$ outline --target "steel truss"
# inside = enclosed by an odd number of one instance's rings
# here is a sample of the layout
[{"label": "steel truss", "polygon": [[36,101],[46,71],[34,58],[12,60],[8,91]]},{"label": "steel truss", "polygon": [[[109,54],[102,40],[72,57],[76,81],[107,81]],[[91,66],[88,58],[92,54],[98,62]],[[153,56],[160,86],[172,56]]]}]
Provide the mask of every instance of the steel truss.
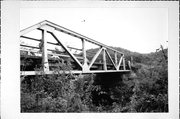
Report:
[{"label": "steel truss", "polygon": [[[127,65],[125,62],[124,54],[110,47],[92,39],[80,34],[68,29],[53,23],[49,21],[46,20],[39,23],[20,31],[20,38],[24,38],[28,40],[31,40],[38,41],[42,43],[42,47],[40,48],[42,52],[42,60],[43,72],[46,74],[52,74],[53,72],[54,71],[50,71],[49,67],[48,56],[48,50],[47,44],[57,45],[62,47],[68,54],[68,55],[59,54],[55,54],[62,57],[71,57],[74,61],[80,68],[82,70],[72,70],[71,73],[97,73],[116,72],[129,72],[131,69],[130,62],[129,60]],[[73,37],[75,37],[81,39],[82,47],[82,49],[75,48],[64,45],[58,37],[53,33],[55,30],[69,35]],[[87,53],[86,42],[88,42],[96,45],[100,47],[99,48],[95,55],[93,57],[91,61],[88,61],[87,58]],[[95,64],[95,62],[98,57],[102,52],[103,56],[103,60],[102,65],[103,63],[103,69],[101,70],[91,70],[93,64]],[[42,39],[37,39],[25,36],[25,34],[29,33],[30,32],[34,30],[38,30],[42,31]],[[40,72],[34,71],[21,71],[21,75],[32,75],[41,74]],[[71,49],[73,49],[82,51],[82,57],[75,56],[70,50]],[[57,44],[50,42],[47,41],[47,35],[48,33],[56,40],[58,44]],[[113,67],[113,69],[107,70],[107,57],[109,58],[111,63]],[[23,47],[28,47],[38,49],[38,47],[30,46],[21,44],[20,46]],[[79,59],[83,60],[80,63]],[[115,56],[113,57],[112,58],[112,53]],[[33,52],[32,49],[31,51],[27,51],[29,52]],[[126,67],[127,66],[130,68],[126,69]],[[68,70],[66,73],[70,73]],[[110,54],[109,52],[111,52],[111,56]],[[117,57],[120,56],[120,58]],[[124,68],[119,68],[122,67]]]}]

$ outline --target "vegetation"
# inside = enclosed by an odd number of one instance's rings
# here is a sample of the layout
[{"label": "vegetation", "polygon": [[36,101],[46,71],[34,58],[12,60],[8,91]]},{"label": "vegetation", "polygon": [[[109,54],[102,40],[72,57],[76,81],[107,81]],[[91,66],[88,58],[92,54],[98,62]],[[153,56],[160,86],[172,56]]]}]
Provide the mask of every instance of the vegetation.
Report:
[{"label": "vegetation", "polygon": [[[158,52],[147,54],[142,54],[131,52],[127,50],[122,50],[120,47],[115,49],[122,51],[126,54],[126,59],[133,59],[132,70],[131,74],[120,75],[118,79],[109,76],[89,75],[83,75],[77,76],[73,74],[58,73],[59,70],[69,71],[72,69],[69,66],[60,62],[56,70],[55,71],[56,75],[49,75],[33,76],[21,77],[21,112],[168,112],[168,76],[167,53],[167,49],[162,49]],[[35,70],[41,70],[40,68]]]}]

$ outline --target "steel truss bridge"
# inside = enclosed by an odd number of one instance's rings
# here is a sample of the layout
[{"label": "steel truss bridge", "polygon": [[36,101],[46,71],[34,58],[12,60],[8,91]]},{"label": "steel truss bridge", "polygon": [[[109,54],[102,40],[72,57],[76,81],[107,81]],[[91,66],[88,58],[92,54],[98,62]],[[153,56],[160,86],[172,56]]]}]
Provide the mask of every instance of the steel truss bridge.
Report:
[{"label": "steel truss bridge", "polygon": [[[117,72],[121,72],[123,73],[130,72],[131,68],[130,61],[126,61],[123,53],[112,48],[99,42],[85,36],[63,27],[46,20],[39,23],[29,27],[20,31],[20,41],[21,39],[20,47],[21,71],[21,75],[32,75],[41,74],[41,71],[33,70],[37,67],[41,67],[43,72],[46,74],[52,74],[55,68],[59,62],[64,63],[70,65],[71,69],[70,71],[64,71],[67,73],[83,74],[90,73],[98,73]],[[67,45],[62,41],[60,37],[56,34],[57,32],[73,37],[80,41],[81,48],[79,48]],[[40,38],[36,38],[26,35],[34,31],[38,31],[40,34]],[[98,47],[94,49],[87,49],[87,43]],[[48,34],[53,38],[55,42],[48,41]],[[29,45],[30,41],[36,43],[36,45]]]}]

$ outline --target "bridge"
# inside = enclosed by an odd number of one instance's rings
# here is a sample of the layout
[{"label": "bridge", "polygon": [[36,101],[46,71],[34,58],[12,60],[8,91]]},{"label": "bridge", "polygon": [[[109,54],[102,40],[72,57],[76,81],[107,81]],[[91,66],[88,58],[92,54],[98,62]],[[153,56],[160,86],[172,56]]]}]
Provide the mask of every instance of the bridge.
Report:
[{"label": "bridge", "polygon": [[[130,61],[126,61],[123,53],[90,38],[68,29],[46,20],[41,22],[20,31],[20,47],[21,75],[32,75],[41,74],[41,71],[34,70],[41,67],[43,73],[48,74],[52,74],[56,68],[58,63],[67,64],[72,68],[64,73],[84,74],[93,73],[98,73],[119,72],[126,73],[130,72],[131,68]],[[69,36],[66,40],[70,37],[74,38],[71,42],[77,41],[76,46],[71,44],[69,45],[62,41],[63,35]],[[89,49],[88,45],[96,46],[93,48]]]}]

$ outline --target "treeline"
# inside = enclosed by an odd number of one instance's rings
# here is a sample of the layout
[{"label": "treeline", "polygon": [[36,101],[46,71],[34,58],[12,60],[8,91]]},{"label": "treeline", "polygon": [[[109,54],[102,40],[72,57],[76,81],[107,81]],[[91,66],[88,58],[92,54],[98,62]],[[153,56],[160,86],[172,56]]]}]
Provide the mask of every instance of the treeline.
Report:
[{"label": "treeline", "polygon": [[116,48],[116,49],[121,51],[126,54],[125,56],[127,60],[132,60],[132,71],[133,71],[132,75],[132,80],[130,80],[134,82],[133,94],[131,97],[130,105],[129,106],[131,110],[131,111],[140,112],[168,112],[168,49],[163,49],[162,45],[161,48],[157,51],[152,53],[146,54],[142,54],[134,52],[131,52],[127,50],[120,48]]},{"label": "treeline", "polygon": [[[132,68],[132,72],[129,74],[121,75],[118,79],[114,79],[110,77],[105,76],[100,78],[98,76],[94,75],[77,76],[73,74],[66,75],[62,73],[57,75],[53,75],[29,76],[21,77],[21,112],[168,112],[168,62],[166,58],[168,50],[161,49],[160,51],[153,53],[147,54],[143,54],[131,52],[120,48],[115,48],[125,53],[126,59],[133,60]],[[57,68],[56,73],[60,70],[71,70],[71,67],[61,63],[60,62]]]}]

